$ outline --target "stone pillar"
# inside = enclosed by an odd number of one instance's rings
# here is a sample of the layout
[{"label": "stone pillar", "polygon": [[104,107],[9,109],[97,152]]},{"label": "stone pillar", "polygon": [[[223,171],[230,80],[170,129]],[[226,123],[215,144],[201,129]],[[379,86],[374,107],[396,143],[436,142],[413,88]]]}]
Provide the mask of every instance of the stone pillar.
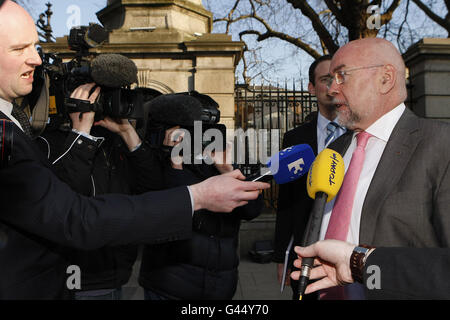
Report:
[{"label": "stone pillar", "polygon": [[403,55],[404,60],[406,65],[409,69],[409,80],[412,87],[408,92],[411,109],[418,115],[422,117],[438,119],[446,121],[450,121],[450,38],[424,38],[409,48]]}]

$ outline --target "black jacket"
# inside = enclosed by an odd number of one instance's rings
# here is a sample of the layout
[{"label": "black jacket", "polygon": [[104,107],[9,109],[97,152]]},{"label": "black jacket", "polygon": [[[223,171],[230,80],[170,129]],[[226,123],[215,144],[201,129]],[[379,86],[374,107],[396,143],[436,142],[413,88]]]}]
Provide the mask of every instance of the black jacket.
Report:
[{"label": "black jacket", "polygon": [[[94,141],[71,131],[53,130],[46,130],[37,141],[49,157],[52,163],[58,159],[54,166],[59,178],[70,186],[74,191],[87,196],[92,196],[111,193],[128,194],[138,193],[146,188],[143,180],[136,178],[145,176],[149,178],[148,173],[152,155],[149,146],[144,142],[139,149],[130,153],[119,136],[103,128],[94,127],[91,132],[94,136],[106,138],[102,140]],[[127,246],[109,247],[91,251],[79,250],[71,250],[70,255],[70,263],[80,267],[81,273],[81,291],[91,290],[117,288],[128,282],[137,254],[137,245],[128,245]]]},{"label": "black jacket", "polygon": [[[14,125],[14,142],[12,160],[9,166],[0,170],[0,201],[2,205],[0,213],[0,228],[3,236],[0,251],[0,299],[61,299],[67,297],[66,281],[68,276],[66,272],[69,262],[62,249],[68,247],[91,250],[100,248],[107,245],[122,245],[134,243],[158,243],[189,238],[191,234],[192,211],[190,195],[186,187],[142,194],[134,196],[118,195],[106,195],[89,198],[75,193],[64,183],[59,180],[54,173],[51,165],[36,146],[18,127]],[[7,119],[5,115],[0,112],[0,118]]]},{"label": "black jacket", "polygon": [[[195,211],[193,219],[193,233],[191,239],[158,245],[147,245],[144,249],[139,279],[140,285],[170,299],[231,299],[235,293],[238,279],[238,237],[241,219],[249,220],[258,216],[262,208],[261,196],[258,200],[250,201],[248,205],[236,209],[231,213],[213,213],[203,210]],[[173,187],[185,184],[194,184],[219,173],[214,166],[199,165],[195,168],[186,165],[183,170],[174,169],[167,165],[162,167],[166,187]]]}]

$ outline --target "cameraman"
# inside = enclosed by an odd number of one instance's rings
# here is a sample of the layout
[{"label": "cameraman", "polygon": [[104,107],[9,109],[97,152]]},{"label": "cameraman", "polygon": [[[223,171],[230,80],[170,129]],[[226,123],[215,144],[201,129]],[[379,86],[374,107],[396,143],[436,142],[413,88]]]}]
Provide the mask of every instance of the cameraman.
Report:
[{"label": "cameraman", "polygon": [[[207,210],[199,210],[194,212],[191,239],[162,244],[145,245],[143,253],[139,279],[139,284],[143,287],[146,300],[191,299],[199,300],[210,299],[232,299],[237,287],[239,258],[238,253],[238,237],[241,219],[250,220],[257,217],[261,212],[263,203],[261,194],[258,199],[251,201],[246,205],[234,210],[232,215],[227,215],[223,213],[213,213]],[[200,182],[210,177],[233,171],[233,166],[226,161],[226,152],[216,152],[210,155],[211,165],[205,164],[206,160],[200,164],[187,164],[182,162],[180,157],[171,156],[170,149],[183,141],[183,135],[189,131],[179,132],[179,125],[166,130],[163,145],[159,150],[161,160],[159,168],[154,167],[155,173],[162,172],[164,183],[159,189],[170,188],[187,184]],[[154,182],[153,187],[158,188]]]},{"label": "cameraman", "polygon": [[[47,141],[42,146],[47,148],[46,153],[53,164],[59,178],[70,186],[74,191],[87,196],[94,196],[108,193],[137,194],[145,188],[142,183],[151,179],[156,180],[157,173],[150,177],[152,155],[148,145],[142,142],[134,128],[127,119],[120,119],[114,120],[107,116],[94,124],[95,112],[75,113],[69,113],[72,126],[72,131],[65,131],[60,128],[51,130],[45,130],[39,141]],[[121,299],[121,287],[128,282],[137,254],[137,245],[109,247],[91,251],[70,250],[70,262],[80,267],[81,273],[81,291],[75,292],[75,299],[80,300]],[[73,91],[71,98],[87,100],[91,103],[95,102],[100,92],[99,86],[90,94],[96,83],[89,83],[80,86]]]}]

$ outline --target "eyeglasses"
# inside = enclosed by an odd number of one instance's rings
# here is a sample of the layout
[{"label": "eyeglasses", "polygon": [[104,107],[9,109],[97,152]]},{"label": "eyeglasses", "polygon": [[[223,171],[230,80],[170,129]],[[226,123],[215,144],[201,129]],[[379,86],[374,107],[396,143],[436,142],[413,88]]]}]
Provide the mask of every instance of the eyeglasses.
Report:
[{"label": "eyeglasses", "polygon": [[348,72],[359,70],[373,68],[379,67],[383,67],[385,65],[372,65],[374,66],[370,66],[358,67],[347,70],[343,70],[335,72],[333,76],[330,77],[328,82],[327,85],[328,90],[331,86],[334,79],[336,82],[336,84],[340,85],[344,83],[345,81],[345,76],[351,74]]}]

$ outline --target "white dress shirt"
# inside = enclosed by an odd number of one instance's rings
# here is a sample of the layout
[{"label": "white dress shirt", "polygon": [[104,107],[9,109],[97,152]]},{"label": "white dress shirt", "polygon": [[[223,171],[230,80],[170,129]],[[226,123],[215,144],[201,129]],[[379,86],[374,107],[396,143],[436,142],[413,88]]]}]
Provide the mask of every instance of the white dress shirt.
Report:
[{"label": "white dress shirt", "polygon": [[[365,159],[357,187],[354,200],[350,225],[349,232],[347,236],[347,241],[354,244],[359,244],[359,232],[362,207],[370,184],[386,145],[393,130],[405,109],[405,105],[403,103],[384,115],[371,125],[366,131],[372,135],[368,141],[365,150]],[[324,239],[336,197],[326,205],[321,228],[320,240]],[[356,132],[353,136],[352,141],[344,156],[345,169],[347,170],[353,153],[356,147]]]},{"label": "white dress shirt", "polygon": [[13,106],[13,104],[1,98],[0,99],[0,111],[2,112],[12,121],[23,131],[23,129],[17,119],[14,118],[11,114]]}]

